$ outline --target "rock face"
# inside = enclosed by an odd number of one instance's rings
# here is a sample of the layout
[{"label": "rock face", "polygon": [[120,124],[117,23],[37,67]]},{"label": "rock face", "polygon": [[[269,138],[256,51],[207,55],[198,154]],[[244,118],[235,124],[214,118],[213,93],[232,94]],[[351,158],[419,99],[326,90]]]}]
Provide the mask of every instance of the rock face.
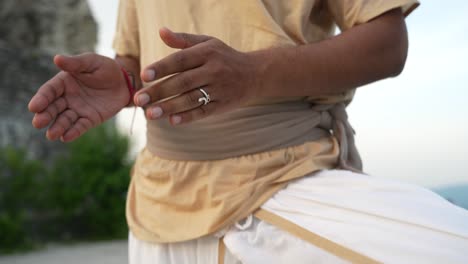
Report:
[{"label": "rock face", "polygon": [[45,138],[44,131],[36,131],[31,124],[32,114],[27,111],[27,104],[32,96],[42,84],[58,72],[52,61],[54,55],[58,53],[73,54],[94,50],[97,37],[97,26],[86,0],[0,0],[0,7],[0,148],[9,145],[15,147],[26,148],[31,157],[43,159],[60,152],[61,143],[50,143]]},{"label": "rock face", "polygon": [[45,53],[51,54],[60,53],[78,53],[86,51],[93,51],[96,43],[97,26],[93,18],[86,0],[2,0],[0,3],[0,39],[15,48],[35,50]]}]

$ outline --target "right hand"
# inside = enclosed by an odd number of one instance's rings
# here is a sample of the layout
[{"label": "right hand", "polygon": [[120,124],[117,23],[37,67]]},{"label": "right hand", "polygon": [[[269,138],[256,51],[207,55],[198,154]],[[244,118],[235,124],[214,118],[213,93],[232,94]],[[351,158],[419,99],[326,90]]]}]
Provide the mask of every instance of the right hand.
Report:
[{"label": "right hand", "polygon": [[92,128],[102,123],[116,114],[129,103],[130,96],[126,82],[119,65],[115,60],[92,53],[86,53],[76,56],[69,57],[60,55],[55,56],[54,62],[62,71],[41,86],[28,105],[29,110],[35,114],[32,123],[34,127],[39,129],[49,126],[46,135],[49,140],[55,140],[60,139],[66,143],[79,137]]}]

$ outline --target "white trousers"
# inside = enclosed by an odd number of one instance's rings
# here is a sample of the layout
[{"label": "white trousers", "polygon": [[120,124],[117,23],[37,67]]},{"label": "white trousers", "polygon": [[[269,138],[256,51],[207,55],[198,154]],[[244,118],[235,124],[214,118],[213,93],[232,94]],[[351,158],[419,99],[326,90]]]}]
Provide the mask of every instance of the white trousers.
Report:
[{"label": "white trousers", "polygon": [[[441,197],[426,189],[417,186],[371,176],[353,173],[348,171],[330,170],[311,175],[292,182],[284,189],[276,194],[263,205],[262,209],[278,216],[314,234],[382,263],[468,263],[468,211],[453,205]],[[149,243],[139,240],[129,233],[129,264],[178,263],[217,264],[218,258],[220,236],[225,245],[224,264],[242,263],[246,264],[267,263],[350,263],[344,259],[318,245],[301,239],[278,227],[253,217],[237,224],[218,234],[180,243],[163,244]]]}]

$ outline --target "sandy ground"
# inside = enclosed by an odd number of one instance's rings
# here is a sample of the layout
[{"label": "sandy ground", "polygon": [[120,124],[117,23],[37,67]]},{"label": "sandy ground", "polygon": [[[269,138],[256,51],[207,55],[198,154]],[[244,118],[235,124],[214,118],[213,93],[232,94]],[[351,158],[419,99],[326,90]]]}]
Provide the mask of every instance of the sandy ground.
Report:
[{"label": "sandy ground", "polygon": [[128,263],[127,245],[127,241],[113,241],[109,242],[89,243],[64,246],[57,246],[59,245],[50,246],[42,250],[24,254],[0,256],[0,264],[84,264],[123,264]]}]

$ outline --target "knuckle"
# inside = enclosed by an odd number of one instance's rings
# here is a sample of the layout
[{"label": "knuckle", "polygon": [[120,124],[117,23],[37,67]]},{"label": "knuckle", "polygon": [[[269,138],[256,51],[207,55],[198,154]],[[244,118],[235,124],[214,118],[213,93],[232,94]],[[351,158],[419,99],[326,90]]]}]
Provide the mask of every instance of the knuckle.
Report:
[{"label": "knuckle", "polygon": [[182,52],[178,52],[174,54],[174,60],[178,67],[183,68],[185,67],[186,61],[186,57],[184,53]]},{"label": "knuckle", "polygon": [[216,38],[211,40],[215,46],[219,48],[219,49],[223,49],[226,48],[226,44],[222,41]]},{"label": "knuckle", "polygon": [[216,39],[211,39],[205,43],[204,51],[205,53],[204,55],[207,57],[211,58],[215,58],[219,56],[221,51],[222,45],[221,47],[222,42],[221,42]]},{"label": "knuckle", "polygon": [[68,111],[66,112],[65,112],[63,116],[64,116],[64,122],[68,122],[69,125],[72,125],[75,121],[75,115],[72,111]]},{"label": "knuckle", "polygon": [[62,108],[63,110],[64,104],[65,104],[64,99],[63,97],[59,97],[55,102],[55,104],[54,104],[56,109],[58,110],[56,111],[61,111]]},{"label": "knuckle", "polygon": [[179,79],[181,88],[183,88],[183,90],[188,90],[192,88],[192,85],[193,81],[192,77],[187,74],[182,74],[184,75],[180,75]]},{"label": "knuckle", "polygon": [[92,128],[93,126],[92,122],[88,119],[83,119],[85,118],[81,119],[84,121],[82,122],[85,129],[85,131],[86,131]]},{"label": "knuckle", "polygon": [[157,73],[158,71],[158,76],[160,75],[164,75],[167,71],[167,67],[165,61],[163,60],[161,61],[159,61],[148,67],[147,68],[147,69],[151,69],[156,71]]},{"label": "knuckle", "polygon": [[197,116],[200,118],[205,117],[207,115],[207,111],[205,107],[206,106],[201,106],[195,110],[197,110]]},{"label": "knuckle", "polygon": [[86,130],[84,124],[81,122],[77,122],[75,125],[76,130],[79,132],[79,135],[82,135],[85,131]]},{"label": "knuckle", "polygon": [[223,42],[218,39],[213,37],[213,38],[210,39],[206,42],[209,43],[211,45],[218,47],[220,47]]},{"label": "knuckle", "polygon": [[207,57],[214,57],[217,52],[217,50],[215,46],[208,43],[207,43],[204,48],[203,51],[204,49],[204,55]]},{"label": "knuckle", "polygon": [[46,95],[48,94],[41,91],[40,91],[34,96],[38,98],[44,98],[41,100],[46,100],[44,101],[48,104],[51,102],[49,98],[50,97]]},{"label": "knuckle", "polygon": [[196,119],[201,119],[207,116],[208,115],[208,111],[207,113],[205,106],[201,105],[203,106],[198,107],[196,110],[196,111],[195,115]]},{"label": "knuckle", "polygon": [[65,115],[63,119],[60,120],[63,122],[59,122],[63,125],[61,126],[67,127],[71,126],[73,123],[73,119],[67,115]]},{"label": "knuckle", "polygon": [[55,119],[53,115],[52,114],[48,109],[46,112],[45,110],[45,115],[47,115],[47,120],[53,121]]},{"label": "knuckle", "polygon": [[58,127],[64,131],[68,128],[70,127],[67,123],[67,121],[63,119],[59,120],[53,125],[57,127]]},{"label": "knuckle", "polygon": [[73,127],[65,134],[69,135],[73,135],[71,140],[77,139],[76,138],[81,136],[81,134],[80,130],[76,127]]},{"label": "knuckle", "polygon": [[40,91],[41,95],[46,98],[48,103],[50,104],[51,103],[58,97],[59,86],[66,87],[65,84],[64,80],[61,79],[63,78],[59,78],[58,82],[51,82],[47,84],[46,85],[44,91]]},{"label": "knuckle", "polygon": [[188,93],[186,97],[184,98],[186,98],[186,102],[185,103],[190,106],[199,105],[200,103],[198,102],[199,96],[198,98],[197,92],[192,92]]},{"label": "knuckle", "polygon": [[226,44],[218,39],[211,39],[209,42],[209,44],[213,47],[216,52],[217,55],[222,53],[225,49]]},{"label": "knuckle", "polygon": [[140,95],[147,94],[149,97],[149,102],[157,101],[163,94],[164,93],[164,89],[158,89],[158,84],[154,84],[156,85],[153,85],[144,89],[140,90],[136,96],[138,99]]},{"label": "knuckle", "polygon": [[[161,118],[161,117],[169,115],[176,112],[178,106],[172,101],[174,100],[169,100],[171,101],[164,102],[154,107],[149,109],[151,118]],[[157,108],[155,107],[159,107],[162,111],[156,110]]]},{"label": "knuckle", "polygon": [[59,110],[57,105],[55,104],[51,104],[53,105],[50,105],[47,111],[48,113],[51,117],[52,118],[56,116],[58,114]]},{"label": "knuckle", "polygon": [[192,113],[189,112],[189,113],[180,114],[181,119],[183,123],[187,123],[191,122],[194,119]]},{"label": "knuckle", "polygon": [[221,75],[224,71],[224,65],[219,61],[213,61],[210,66],[212,74],[215,75]]},{"label": "knuckle", "polygon": [[61,112],[66,109],[67,105],[67,103],[65,99],[63,98],[61,98],[57,101],[58,107],[59,112]]}]

